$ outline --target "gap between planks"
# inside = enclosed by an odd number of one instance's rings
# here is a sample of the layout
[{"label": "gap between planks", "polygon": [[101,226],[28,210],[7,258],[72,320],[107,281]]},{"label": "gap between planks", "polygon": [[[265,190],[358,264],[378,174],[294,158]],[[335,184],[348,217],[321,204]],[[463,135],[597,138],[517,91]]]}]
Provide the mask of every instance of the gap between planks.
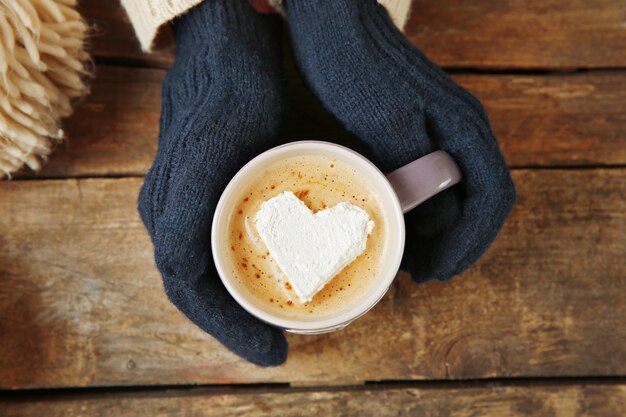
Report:
[{"label": "gap between planks", "polygon": [[[18,176],[10,179],[12,182],[41,181],[50,181],[76,179],[77,180],[104,179],[145,178],[145,173],[131,172],[125,173],[104,174],[100,175],[94,174],[84,175],[60,176],[50,175],[25,177]],[[584,171],[605,170],[619,170],[626,169],[626,164],[616,164],[614,165],[589,165],[553,166],[535,166],[531,165],[525,166],[519,165],[512,165],[508,167],[512,171]]]},{"label": "gap between planks", "polygon": [[197,396],[239,394],[294,393],[313,392],[343,392],[380,391],[398,389],[441,390],[458,390],[482,388],[519,388],[593,386],[626,385],[626,376],[611,376],[595,377],[532,377],[490,378],[455,380],[401,380],[365,381],[361,384],[331,385],[292,385],[288,383],[212,384],[137,385],[123,386],[78,387],[0,390],[0,402],[21,400],[25,401],[53,399],[77,399],[98,398],[105,395],[109,398],[125,397]]},{"label": "gap between planks", "polygon": [[[626,71],[626,67],[619,66],[615,67],[606,66],[588,67],[573,66],[571,67],[534,67],[530,68],[516,67],[501,67],[477,66],[469,67],[449,65],[443,65],[439,67],[449,74],[470,75],[544,75],[548,76],[553,75],[562,75],[580,73],[607,72],[622,72]],[[93,60],[97,66],[101,65],[122,67],[127,68],[139,68],[161,70],[168,70],[172,63],[164,63],[148,61],[138,58],[118,57],[102,56],[96,55]]]}]

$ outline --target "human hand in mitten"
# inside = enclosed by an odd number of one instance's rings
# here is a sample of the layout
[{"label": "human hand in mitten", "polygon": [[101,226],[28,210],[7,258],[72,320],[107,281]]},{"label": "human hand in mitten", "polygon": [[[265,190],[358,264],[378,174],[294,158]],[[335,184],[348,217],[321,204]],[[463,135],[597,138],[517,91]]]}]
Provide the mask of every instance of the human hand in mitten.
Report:
[{"label": "human hand in mitten", "polygon": [[280,25],[276,17],[258,14],[245,0],[206,0],[175,22],[176,59],[163,84],[158,153],[141,190],[139,198],[139,213],[153,241],[157,267],[162,275],[165,291],[172,302],[196,325],[213,336],[233,352],[258,365],[278,365],[286,359],[287,343],[280,331],[261,322],[242,309],[228,293],[219,279],[211,256],[210,233],[213,214],[222,191],[239,168],[254,156],[272,146],[279,126],[281,108],[280,83]]},{"label": "human hand in mitten", "polygon": [[346,128],[366,143],[376,163],[387,173],[439,148],[451,154],[461,168],[463,178],[461,183],[437,195],[406,215],[406,245],[402,266],[417,282],[432,279],[446,280],[468,268],[480,257],[494,239],[511,209],[515,198],[514,186],[481,104],[467,92],[450,80],[445,73],[433,64],[402,35],[392,23],[385,9],[374,0],[287,0],[288,22],[297,63],[312,89],[328,110],[340,120]]}]

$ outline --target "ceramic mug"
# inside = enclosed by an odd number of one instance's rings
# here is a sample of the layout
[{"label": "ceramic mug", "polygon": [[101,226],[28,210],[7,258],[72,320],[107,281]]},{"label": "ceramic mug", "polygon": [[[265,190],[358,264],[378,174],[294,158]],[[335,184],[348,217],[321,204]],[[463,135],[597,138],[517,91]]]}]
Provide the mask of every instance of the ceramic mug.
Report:
[{"label": "ceramic mug", "polygon": [[[275,147],[259,155],[246,164],[230,181],[220,198],[213,218],[211,240],[213,258],[219,275],[226,288],[236,301],[250,313],[265,322],[290,332],[302,334],[318,334],[341,329],[374,307],[387,291],[398,272],[404,248],[405,234],[404,214],[434,195],[461,181],[460,170],[450,155],[443,151],[436,151],[418,159],[386,175],[381,172],[373,163],[359,153],[340,145],[321,141],[298,141]],[[323,318],[306,320],[288,319],[276,316],[263,309],[257,300],[252,299],[233,276],[227,265],[228,248],[224,236],[228,235],[228,217],[237,202],[241,188],[254,179],[268,166],[283,159],[298,156],[323,156],[340,160],[367,178],[372,190],[377,196],[381,211],[387,220],[386,249],[384,263],[389,266],[383,270],[370,292],[351,308]]]}]

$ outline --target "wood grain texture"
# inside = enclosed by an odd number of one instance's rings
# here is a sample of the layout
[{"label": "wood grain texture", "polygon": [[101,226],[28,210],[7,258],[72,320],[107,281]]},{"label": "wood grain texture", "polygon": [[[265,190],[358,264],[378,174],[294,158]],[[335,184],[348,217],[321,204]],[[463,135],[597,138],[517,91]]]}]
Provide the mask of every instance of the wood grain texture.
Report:
[{"label": "wood grain texture", "polygon": [[626,162],[626,72],[585,72],[566,75],[526,76],[502,75],[458,75],[453,77],[458,83],[476,95],[483,103],[489,115],[493,129],[509,165],[516,166],[549,166],[620,165]]},{"label": "wood grain texture", "polygon": [[412,43],[419,47],[436,63],[446,67],[502,68],[573,68],[626,67],[626,3],[620,0],[470,0],[466,1],[450,0],[435,1],[414,0],[410,17],[405,32]]},{"label": "wood grain texture", "polygon": [[335,391],[325,391],[213,394],[197,390],[186,393],[170,393],[148,396],[127,395],[122,397],[99,396],[90,398],[61,398],[52,400],[8,401],[0,403],[5,417],[63,417],[72,416],[95,417],[119,417],[143,415],[154,417],[168,417],[174,415],[182,415],[190,417],[215,416],[280,416],[284,417],[317,416],[346,416],[377,417],[382,416],[509,417],[535,416],[550,417],[581,417],[585,416],[612,417],[621,415],[626,408],[626,385],[556,386],[547,386],[438,389],[419,389],[415,388]]},{"label": "wood grain texture", "polygon": [[289,336],[290,355],[286,364],[273,368],[258,368],[237,358],[184,319],[166,299],[152,259],[151,246],[136,213],[135,204],[140,178],[0,182],[0,333],[0,386],[4,388],[54,387],[178,383],[287,382],[297,385],[355,384],[367,380],[440,379],[499,377],[621,375],[626,374],[626,335],[624,306],[626,289],[626,169],[596,170],[521,170],[513,173],[520,197],[513,213],[495,244],[475,267],[450,283],[414,284],[402,274],[382,301],[372,311],[341,332],[315,336]]},{"label": "wood grain texture", "polygon": [[68,140],[58,147],[40,173],[23,172],[22,176],[70,177],[78,176],[125,175],[140,175],[145,173],[149,167],[156,152],[161,99],[160,94],[164,71],[151,69],[99,66],[89,96],[77,107],[73,116],[64,122],[64,129]]},{"label": "wood grain texture", "polygon": [[[455,75],[454,79],[472,92],[483,101],[508,163],[513,166],[573,166],[626,164],[626,73],[599,72],[564,75],[538,76],[488,75]],[[143,175],[151,164],[156,148],[160,107],[160,89],[164,74],[163,70],[100,66],[89,97],[77,109],[75,114],[65,123],[68,139],[51,157],[39,176],[52,177]],[[294,71],[287,71],[286,112],[280,141],[311,138],[333,140],[358,148],[358,140],[342,129],[341,124],[326,112]],[[24,173],[20,176],[36,176],[36,174]]]},{"label": "wood grain texture", "polygon": [[80,0],[79,9],[92,28],[91,32],[90,47],[92,54],[97,57],[107,60],[154,67],[167,67],[173,61],[174,51],[173,38],[168,24],[162,27],[151,53],[145,53],[141,51],[140,45],[128,18],[119,0]]},{"label": "wood grain texture", "polygon": [[[445,67],[500,68],[600,68],[626,66],[626,6],[622,0],[471,0],[467,1],[447,0],[438,1],[414,0],[405,31],[410,41],[422,49],[434,62]],[[166,66],[171,62],[173,49],[168,28],[164,28],[164,38],[150,55],[142,54],[124,11],[116,1],[85,0],[81,2],[83,12],[96,28],[93,40],[93,51],[96,56],[123,59],[151,66]]]}]

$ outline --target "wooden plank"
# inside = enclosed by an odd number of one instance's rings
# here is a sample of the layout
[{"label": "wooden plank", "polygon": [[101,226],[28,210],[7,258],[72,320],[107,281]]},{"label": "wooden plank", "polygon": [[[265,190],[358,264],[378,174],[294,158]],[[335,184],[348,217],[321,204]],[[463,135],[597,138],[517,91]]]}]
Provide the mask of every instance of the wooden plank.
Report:
[{"label": "wooden plank", "polygon": [[274,415],[287,416],[328,416],[333,415],[370,417],[387,416],[416,416],[483,417],[503,416],[512,417],[541,416],[545,417],[580,416],[612,417],[622,415],[626,407],[626,385],[601,385],[541,386],[534,387],[504,386],[445,389],[429,389],[407,388],[339,391],[323,391],[213,394],[200,391],[185,393],[162,393],[143,396],[129,395],[111,397],[103,395],[86,398],[67,398],[0,402],[5,417],[59,417],[72,416],[97,417],[114,416],[118,417],[144,415],[153,417],[183,415],[191,417],[210,416],[244,416],[248,417]]},{"label": "wooden plank", "polygon": [[[626,164],[626,158],[626,73],[613,72],[544,76],[476,75],[454,75],[455,80],[478,96],[484,103],[508,163],[513,166],[596,165]],[[66,123],[68,141],[57,149],[39,176],[48,177],[64,177],[104,175],[143,175],[149,167],[156,151],[160,105],[160,88],[164,73],[162,70],[100,66],[90,95]],[[358,147],[358,141],[342,129],[340,123],[329,115],[293,71],[289,71],[286,95],[286,113],[281,137],[283,141],[310,138],[334,140]],[[27,172],[21,176],[34,176]]]},{"label": "wooden plank", "polygon": [[[160,87],[165,71],[150,69],[99,66],[97,70],[96,78],[92,86],[90,95],[78,106],[73,116],[63,124],[68,140],[59,146],[39,175],[51,177],[62,177],[108,175],[140,175],[146,173],[156,152],[161,98]],[[24,172],[22,176],[37,176],[30,172]]]},{"label": "wooden plank", "polygon": [[419,47],[436,63],[445,67],[465,67],[507,69],[518,68],[602,68],[626,66],[626,4],[621,0],[470,0],[466,1],[450,0],[435,1],[414,0],[410,17],[406,27],[406,35],[412,43]]},{"label": "wooden plank", "polygon": [[90,40],[90,49],[95,56],[103,59],[156,67],[167,67],[173,61],[174,47],[171,31],[168,25],[163,26],[158,39],[154,46],[153,51],[149,54],[142,52],[127,15],[118,0],[80,0],[79,9],[92,28]]},{"label": "wooden plank", "polygon": [[414,284],[402,274],[379,305],[342,332],[313,336],[289,335],[290,357],[284,366],[260,369],[237,358],[188,322],[168,303],[152,261],[151,245],[134,207],[140,178],[0,182],[0,335],[0,388],[62,387],[143,384],[289,382],[300,385],[359,383],[366,380],[455,379],[497,377],[626,375],[626,334],[624,306],[626,290],[626,169],[596,169],[592,170],[522,170],[513,172],[520,197],[513,213],[495,244],[475,267],[450,283]]},{"label": "wooden plank", "polygon": [[[414,0],[405,31],[410,41],[422,49],[434,62],[445,67],[500,68],[601,68],[626,66],[626,7],[622,0],[506,0],[472,0],[468,1],[446,0],[438,1]],[[142,53],[124,11],[116,1],[84,0],[80,4],[84,14],[94,25],[93,50],[96,56],[112,59],[116,58],[152,66],[166,66],[172,61],[173,50],[168,27],[163,30],[165,36],[150,55]]]},{"label": "wooden plank", "polygon": [[594,72],[563,75],[536,76],[492,75],[457,75],[452,78],[477,96],[484,104],[496,135],[509,165],[516,166],[547,166],[620,165],[626,162],[626,72]]}]

